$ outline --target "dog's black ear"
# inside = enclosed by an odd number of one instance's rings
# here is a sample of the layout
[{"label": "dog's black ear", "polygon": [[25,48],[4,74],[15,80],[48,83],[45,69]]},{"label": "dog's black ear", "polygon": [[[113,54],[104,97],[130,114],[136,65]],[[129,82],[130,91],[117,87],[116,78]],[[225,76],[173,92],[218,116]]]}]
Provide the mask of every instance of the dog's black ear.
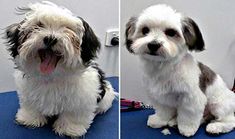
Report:
[{"label": "dog's black ear", "polygon": [[126,25],[125,36],[125,40],[126,46],[129,51],[129,52],[133,53],[133,49],[132,51],[131,46],[133,42],[130,37],[134,34],[135,30],[135,26],[137,19],[137,17],[131,17],[127,23]]},{"label": "dog's black ear", "polygon": [[205,49],[204,42],[202,35],[197,24],[190,18],[187,17],[183,19],[182,23],[183,27],[182,25],[183,35],[185,39],[186,43],[186,44],[188,47],[190,51],[194,51],[192,50],[199,51],[203,51]]},{"label": "dog's black ear", "polygon": [[14,58],[19,54],[18,52],[18,48],[20,44],[19,41],[19,36],[20,38],[19,33],[20,31],[19,30],[20,24],[18,23],[14,23],[16,24],[13,24],[7,27],[5,33],[6,34],[5,37],[7,39],[7,43],[9,46],[8,50],[9,50],[12,57]]},{"label": "dog's black ear", "polygon": [[81,49],[81,57],[84,63],[85,64],[89,63],[92,60],[97,57],[97,53],[99,52],[101,45],[97,37],[89,25],[86,21],[79,17],[81,19],[85,30],[84,33],[82,40]]}]

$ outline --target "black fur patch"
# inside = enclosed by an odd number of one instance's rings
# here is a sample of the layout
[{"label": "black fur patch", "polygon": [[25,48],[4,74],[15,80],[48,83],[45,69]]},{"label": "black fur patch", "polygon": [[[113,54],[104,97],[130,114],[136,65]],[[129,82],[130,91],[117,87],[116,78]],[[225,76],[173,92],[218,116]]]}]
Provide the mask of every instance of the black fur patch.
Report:
[{"label": "black fur patch", "polygon": [[131,46],[133,42],[130,38],[129,40],[129,36],[133,34],[135,30],[135,25],[137,18],[138,17],[131,17],[126,25],[125,36],[125,41],[126,47],[130,53],[133,53],[133,49],[132,51]]},{"label": "black fur patch", "polygon": [[185,18],[183,21],[183,35],[185,39],[186,43],[187,47],[188,45],[189,50],[194,51],[192,50],[198,51],[202,51],[205,49],[204,45],[204,41],[201,33],[198,26],[197,25],[191,18]]},{"label": "black fur patch", "polygon": [[98,103],[102,100],[105,95],[106,91],[105,90],[106,87],[105,76],[104,72],[98,67],[98,64],[94,63],[92,63],[92,67],[96,69],[99,75],[98,76],[100,84],[99,89],[100,90],[99,97],[97,99],[97,103]]},{"label": "black fur patch", "polygon": [[81,57],[84,63],[85,64],[89,64],[91,60],[92,60],[97,57],[97,53],[99,52],[101,45],[97,37],[89,25],[86,21],[79,17],[82,20],[84,28],[85,28],[85,31],[82,39],[81,50]]},{"label": "black fur patch", "polygon": [[199,86],[203,93],[204,92],[205,92],[207,87],[213,83],[214,81],[216,76],[215,72],[210,69],[210,68],[203,64],[199,62],[198,65],[201,71],[201,74],[199,78]]},{"label": "black fur patch", "polygon": [[14,24],[13,24],[7,27],[6,32],[5,30],[6,35],[7,43],[9,46],[8,50],[10,51],[10,55],[14,58],[19,54],[18,52],[18,48],[20,45],[19,38],[20,40],[20,36],[19,25],[21,24],[16,23]]},{"label": "black fur patch", "polygon": [[233,87],[235,90],[235,78],[234,81]]},{"label": "black fur patch", "polygon": [[235,78],[234,81],[232,90],[235,92]]},{"label": "black fur patch", "polygon": [[129,39],[127,39],[126,42],[126,46],[130,53],[133,53],[133,49],[132,51],[131,46],[133,42],[133,41]]}]

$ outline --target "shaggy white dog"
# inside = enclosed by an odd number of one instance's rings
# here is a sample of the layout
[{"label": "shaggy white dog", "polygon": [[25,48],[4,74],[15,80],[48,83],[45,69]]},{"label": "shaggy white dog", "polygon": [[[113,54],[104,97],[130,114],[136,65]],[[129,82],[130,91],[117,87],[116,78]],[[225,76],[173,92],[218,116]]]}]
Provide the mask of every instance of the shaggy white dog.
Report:
[{"label": "shaggy white dog", "polygon": [[50,2],[39,3],[31,4],[24,8],[19,8],[19,12],[25,15],[23,21],[9,26],[6,31],[6,37],[8,41],[10,51],[16,66],[15,77],[16,84],[18,88],[18,94],[20,102],[20,107],[16,115],[16,121],[20,124],[28,126],[39,127],[47,123],[47,116],[59,116],[53,125],[54,129],[59,135],[78,136],[84,135],[90,126],[96,114],[105,112],[112,106],[112,102],[115,98],[115,94],[110,83],[104,80],[104,74],[93,61],[96,56],[97,52],[100,48],[100,43],[92,30],[86,22],[81,18],[74,15],[67,9],[56,5]]}]

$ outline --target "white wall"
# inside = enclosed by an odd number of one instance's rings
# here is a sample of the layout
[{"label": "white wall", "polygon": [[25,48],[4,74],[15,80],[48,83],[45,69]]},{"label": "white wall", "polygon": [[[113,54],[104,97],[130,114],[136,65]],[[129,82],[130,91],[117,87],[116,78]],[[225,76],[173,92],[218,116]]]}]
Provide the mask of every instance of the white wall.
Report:
[{"label": "white wall", "polygon": [[[119,19],[118,6],[118,0],[101,0],[97,1],[91,0],[50,0],[59,5],[61,5],[69,9],[76,15],[83,17],[90,25],[94,30],[98,37],[99,37],[102,44],[102,48],[101,52],[99,56],[98,62],[103,70],[105,71],[107,76],[118,76],[118,47],[108,48],[104,46],[105,34],[106,30],[113,28],[118,28]],[[8,52],[6,50],[6,46],[7,45],[3,44],[4,40],[0,38],[0,92],[15,90],[15,86],[14,81],[12,76],[13,70],[13,62],[9,60]],[[15,13],[15,8],[18,6],[24,6],[30,2],[37,2],[34,0],[1,0],[0,3],[0,34],[4,33],[4,28],[9,25],[15,22],[22,20],[23,16],[17,16]]]},{"label": "white wall", "polygon": [[[151,5],[155,4],[164,3],[170,5],[179,11],[192,18],[196,21],[200,28],[204,37],[205,42],[206,46],[206,50],[200,53],[194,53],[195,57],[200,61],[210,66],[214,70],[222,76],[230,88],[232,86],[235,75],[235,61],[234,63],[235,55],[235,11],[234,9],[235,1],[229,0],[225,1],[219,0],[178,0],[121,0],[121,28],[122,36],[124,36],[125,25],[130,17],[139,13],[144,9]],[[147,101],[146,93],[143,88],[141,81],[142,81],[142,72],[140,68],[138,58],[128,53],[124,45],[121,45],[121,87],[122,97],[137,100]],[[122,44],[124,44],[124,39],[122,39]]]}]

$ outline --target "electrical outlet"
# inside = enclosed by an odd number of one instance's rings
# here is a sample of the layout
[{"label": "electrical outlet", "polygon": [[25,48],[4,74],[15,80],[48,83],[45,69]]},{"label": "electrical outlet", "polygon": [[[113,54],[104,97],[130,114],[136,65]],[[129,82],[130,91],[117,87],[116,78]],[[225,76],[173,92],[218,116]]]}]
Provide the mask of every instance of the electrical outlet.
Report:
[{"label": "electrical outlet", "polygon": [[119,30],[117,29],[110,29],[106,31],[105,44],[105,46],[109,47],[110,46],[118,46],[119,42]]}]

